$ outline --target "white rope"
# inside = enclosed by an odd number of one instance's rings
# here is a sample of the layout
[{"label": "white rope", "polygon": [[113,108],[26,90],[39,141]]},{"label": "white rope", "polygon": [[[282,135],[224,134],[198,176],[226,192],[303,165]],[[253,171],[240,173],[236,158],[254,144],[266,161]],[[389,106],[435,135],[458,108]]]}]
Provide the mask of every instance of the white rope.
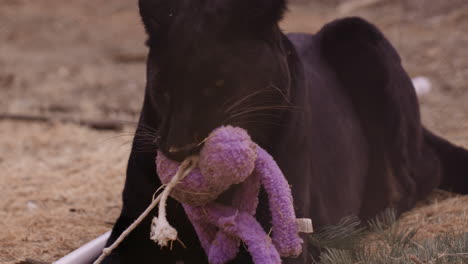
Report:
[{"label": "white rope", "polygon": [[162,194],[160,202],[159,207],[158,217],[154,217],[152,222],[151,229],[151,233],[150,238],[157,243],[162,247],[167,246],[168,242],[177,240],[177,230],[170,225],[166,218],[166,205],[167,199],[172,189],[194,169],[197,164],[198,158],[193,156],[184,160],[184,161],[180,166],[178,172],[168,184]]},{"label": "white rope", "polygon": [[197,165],[199,157],[193,156],[184,160],[180,166],[176,174],[167,185],[163,192],[155,198],[145,211],[125,230],[111,246],[103,249],[102,253],[99,257],[93,264],[99,264],[117,248],[123,241],[147,216],[159,203],[159,208],[158,212],[159,216],[154,218],[151,227],[151,239],[158,243],[161,246],[166,246],[168,241],[173,241],[177,239],[177,232],[168,222],[166,218],[166,205],[167,199],[172,189],[192,171]]}]

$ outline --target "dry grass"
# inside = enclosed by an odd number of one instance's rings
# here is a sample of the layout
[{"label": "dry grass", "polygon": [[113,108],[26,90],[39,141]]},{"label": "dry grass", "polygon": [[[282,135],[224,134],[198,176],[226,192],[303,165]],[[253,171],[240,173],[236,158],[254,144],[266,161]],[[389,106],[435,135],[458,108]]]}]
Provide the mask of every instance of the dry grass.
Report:
[{"label": "dry grass", "polygon": [[[423,202],[416,208],[410,212],[405,214],[401,217],[400,222],[402,228],[411,229],[417,228],[419,230],[415,238],[418,240],[423,240],[447,233],[453,233],[468,232],[468,196],[459,196],[441,191],[436,191],[432,195],[428,200]],[[441,192],[444,194],[440,195]]]},{"label": "dry grass", "polygon": [[0,165],[2,190],[0,196],[0,263],[12,263],[17,260],[28,257],[50,261],[54,260],[98,235],[108,230],[118,215],[120,208],[120,193],[123,183],[129,144],[124,143],[130,137],[114,138],[117,133],[100,133],[83,128],[70,125],[58,125],[0,122]]}]

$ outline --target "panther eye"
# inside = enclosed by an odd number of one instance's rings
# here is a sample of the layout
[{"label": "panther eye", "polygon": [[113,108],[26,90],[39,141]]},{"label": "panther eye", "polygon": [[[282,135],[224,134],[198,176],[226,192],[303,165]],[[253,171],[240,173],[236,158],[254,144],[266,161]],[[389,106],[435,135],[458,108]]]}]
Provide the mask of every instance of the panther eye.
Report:
[{"label": "panther eye", "polygon": [[167,103],[170,99],[170,95],[169,92],[164,92],[163,95],[164,101],[165,99]]},{"label": "panther eye", "polygon": [[213,85],[204,89],[203,91],[203,95],[208,96],[213,96],[216,92],[219,89],[225,86],[225,80],[221,79],[218,80],[214,81]]},{"label": "panther eye", "polygon": [[221,79],[220,80],[216,80],[215,83],[215,87],[220,88],[224,86],[225,82],[225,80]]},{"label": "panther eye", "polygon": [[158,94],[159,101],[160,100],[166,103],[169,102],[170,98],[170,96],[169,92],[165,91],[159,91]]},{"label": "panther eye", "polygon": [[149,26],[152,31],[157,31],[161,28],[161,24],[153,18],[150,18],[149,21]]}]

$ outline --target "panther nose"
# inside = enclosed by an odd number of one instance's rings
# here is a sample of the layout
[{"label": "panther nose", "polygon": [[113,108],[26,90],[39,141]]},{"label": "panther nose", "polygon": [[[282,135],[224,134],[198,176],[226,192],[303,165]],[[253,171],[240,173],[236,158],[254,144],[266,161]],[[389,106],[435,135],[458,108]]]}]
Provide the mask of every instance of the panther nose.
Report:
[{"label": "panther nose", "polygon": [[178,161],[182,161],[189,156],[194,155],[198,153],[201,147],[201,145],[197,143],[192,143],[180,147],[176,146],[170,146],[168,149],[168,158]]},{"label": "panther nose", "polygon": [[196,147],[197,147],[198,144],[196,143],[192,143],[181,147],[177,147],[173,146],[169,148],[169,152],[172,153],[182,152],[185,151],[189,151]]}]

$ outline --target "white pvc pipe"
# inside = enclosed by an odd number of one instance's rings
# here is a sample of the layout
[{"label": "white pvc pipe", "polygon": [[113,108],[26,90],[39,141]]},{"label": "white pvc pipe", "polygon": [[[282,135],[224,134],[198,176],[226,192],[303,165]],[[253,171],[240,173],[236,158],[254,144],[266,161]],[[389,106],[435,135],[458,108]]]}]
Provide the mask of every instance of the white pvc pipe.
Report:
[{"label": "white pvc pipe", "polygon": [[98,258],[102,251],[105,246],[105,244],[109,237],[112,231],[109,231],[79,248],[69,254],[65,256],[59,260],[55,261],[54,264],[86,264],[91,263]]},{"label": "white pvc pipe", "polygon": [[418,96],[422,96],[428,94],[432,89],[432,83],[430,79],[426,77],[422,76],[420,76],[412,79],[413,85],[415,89]]}]

